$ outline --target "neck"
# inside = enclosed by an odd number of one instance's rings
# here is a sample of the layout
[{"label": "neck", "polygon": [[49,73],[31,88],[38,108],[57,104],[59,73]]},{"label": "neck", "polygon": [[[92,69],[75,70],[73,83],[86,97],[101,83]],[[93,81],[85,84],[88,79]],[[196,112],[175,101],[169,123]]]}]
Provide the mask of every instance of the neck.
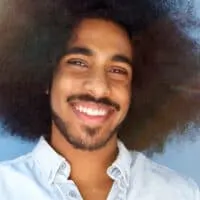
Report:
[{"label": "neck", "polygon": [[52,133],[51,140],[51,144],[54,149],[60,154],[70,163],[71,167],[71,172],[70,177],[72,180],[87,181],[91,183],[96,181],[101,182],[104,180],[108,179],[108,177],[106,173],[107,169],[113,162],[116,158],[117,152],[117,135],[110,139],[110,140],[105,146],[100,149],[92,151],[88,151],[75,148],[70,144],[58,130],[53,130]]}]

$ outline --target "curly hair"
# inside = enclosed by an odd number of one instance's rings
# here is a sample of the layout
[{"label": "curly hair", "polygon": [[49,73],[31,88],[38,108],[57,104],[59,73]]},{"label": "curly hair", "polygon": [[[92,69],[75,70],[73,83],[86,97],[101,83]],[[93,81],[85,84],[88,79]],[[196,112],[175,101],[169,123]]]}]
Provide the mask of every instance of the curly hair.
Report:
[{"label": "curly hair", "polygon": [[120,7],[115,5],[110,5],[108,1],[98,3],[94,1],[87,1],[87,4],[82,5],[81,1],[76,3],[79,7],[68,4],[66,2],[61,0],[54,3],[47,1],[41,5],[35,4],[34,22],[23,28],[19,37],[14,39],[13,42],[12,47],[6,51],[1,55],[0,82],[0,115],[4,128],[12,134],[20,136],[26,139],[36,139],[42,135],[48,136],[50,134],[51,122],[51,117],[49,101],[49,97],[44,93],[51,85],[52,75],[58,61],[65,52],[67,43],[73,33],[73,29],[77,26],[82,19],[87,18],[100,18],[113,21],[125,29],[131,40],[133,33],[137,32],[141,27],[141,23],[138,23],[137,17],[131,19],[127,12]]},{"label": "curly hair", "polygon": [[[138,2],[134,4],[131,0],[106,1],[90,0],[85,1],[77,0],[70,1],[60,0],[28,1],[19,0],[18,2],[23,1],[24,10],[19,13],[23,13],[21,22],[17,16],[13,23],[13,27],[7,26],[2,32],[2,25],[0,28],[1,37],[0,48],[0,119],[5,129],[10,133],[29,140],[33,140],[39,138],[42,134],[48,137],[51,132],[51,118],[49,98],[44,92],[51,86],[52,76],[54,70],[60,57],[65,54],[66,46],[72,34],[74,29],[83,18],[101,18],[113,21],[121,26],[126,30],[129,36],[140,34],[142,38],[140,45],[134,44],[137,52],[135,70],[134,68],[133,89],[131,107],[122,127],[120,137],[130,148],[140,149],[144,149],[156,143],[161,146],[172,129],[176,128],[177,124],[184,127],[189,121],[194,120],[200,111],[200,103],[196,99],[189,95],[184,96],[181,92],[170,89],[175,85],[187,85],[199,70],[198,59],[190,53],[192,48],[191,43],[185,39],[170,20],[165,15],[148,28],[152,21],[157,18],[155,12],[151,10],[146,0]],[[24,17],[28,20],[24,22]]]}]

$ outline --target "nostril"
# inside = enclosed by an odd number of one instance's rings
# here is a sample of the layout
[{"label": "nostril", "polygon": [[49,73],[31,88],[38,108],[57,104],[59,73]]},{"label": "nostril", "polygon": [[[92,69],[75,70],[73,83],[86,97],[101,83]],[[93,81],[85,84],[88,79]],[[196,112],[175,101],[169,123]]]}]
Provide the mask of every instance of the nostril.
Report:
[{"label": "nostril", "polygon": [[106,96],[109,95],[110,91],[110,87],[108,81],[104,79],[97,78],[95,79],[90,79],[86,80],[86,82],[84,84],[84,88],[90,93],[96,97]]}]

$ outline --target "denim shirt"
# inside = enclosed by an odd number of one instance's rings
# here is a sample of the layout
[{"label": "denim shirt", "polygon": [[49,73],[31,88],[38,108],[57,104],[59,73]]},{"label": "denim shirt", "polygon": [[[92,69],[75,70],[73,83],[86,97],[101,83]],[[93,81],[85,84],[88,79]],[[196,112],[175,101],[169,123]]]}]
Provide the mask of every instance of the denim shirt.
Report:
[{"label": "denim shirt", "polygon": [[[70,165],[65,159],[54,151],[44,138],[41,138],[39,142],[32,152],[16,159],[11,161],[7,161],[0,164],[0,200],[81,200],[83,199],[75,183],[69,179],[70,171]],[[107,170],[107,174],[114,180],[112,187],[106,200],[200,200],[199,191],[197,186],[192,180],[179,176],[173,171],[165,167],[159,165],[146,158],[142,153],[136,152],[131,152],[126,149],[122,142],[118,141],[118,146],[119,152],[117,158]]]}]

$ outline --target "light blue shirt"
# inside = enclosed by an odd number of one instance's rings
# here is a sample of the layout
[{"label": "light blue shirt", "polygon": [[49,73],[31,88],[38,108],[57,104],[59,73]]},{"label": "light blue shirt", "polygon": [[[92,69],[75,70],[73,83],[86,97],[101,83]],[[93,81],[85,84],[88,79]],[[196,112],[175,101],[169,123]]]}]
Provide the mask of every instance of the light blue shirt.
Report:
[{"label": "light blue shirt", "polygon": [[[0,168],[0,200],[79,200],[83,199],[77,187],[73,181],[69,180],[70,170],[70,165],[63,157],[56,153],[46,141],[42,137],[34,150],[30,153],[14,160],[1,163]],[[140,153],[136,152],[129,152],[125,147],[122,142],[118,142],[119,153],[115,162],[108,168],[107,173],[114,181],[113,185],[107,198],[109,200],[200,200],[199,191],[195,183],[191,180],[180,176],[168,168],[161,166],[153,162]]]}]

